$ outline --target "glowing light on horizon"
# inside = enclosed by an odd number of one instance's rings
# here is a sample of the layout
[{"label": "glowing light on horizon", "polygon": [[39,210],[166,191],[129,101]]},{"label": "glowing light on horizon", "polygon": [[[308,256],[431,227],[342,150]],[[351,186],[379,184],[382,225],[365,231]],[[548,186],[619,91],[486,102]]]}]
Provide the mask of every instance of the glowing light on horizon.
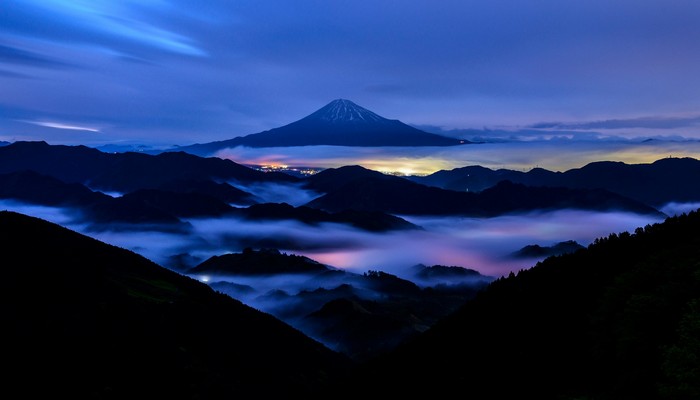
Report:
[{"label": "glowing light on horizon", "polygon": [[525,172],[537,167],[559,172],[582,167],[590,163],[600,161],[617,161],[633,164],[650,163],[666,157],[687,157],[700,158],[700,141],[656,142],[651,143],[639,142],[573,141],[556,141],[491,143],[435,149],[431,147],[407,147],[359,148],[340,146],[311,146],[280,148],[264,148],[234,147],[219,151],[214,156],[249,165],[286,165],[292,168],[306,167],[319,169],[336,168],[349,165],[358,165],[368,169],[399,175],[427,175],[438,171],[477,165],[495,170],[507,169]]}]

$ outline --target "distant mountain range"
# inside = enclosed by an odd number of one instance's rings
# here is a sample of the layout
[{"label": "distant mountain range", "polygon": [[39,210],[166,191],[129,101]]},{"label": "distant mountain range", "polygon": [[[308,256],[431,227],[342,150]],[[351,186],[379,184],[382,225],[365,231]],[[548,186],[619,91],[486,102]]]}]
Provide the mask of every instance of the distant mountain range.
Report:
[{"label": "distant mountain range", "polygon": [[230,201],[241,202],[239,192],[245,194],[244,200],[249,201],[250,195],[227,184],[203,180],[196,183],[188,181],[173,181],[172,186],[166,185],[169,189],[138,189],[117,197],[94,191],[79,183],[65,183],[59,179],[29,170],[0,174],[0,199],[7,199],[31,204],[69,208],[79,213],[79,219],[93,228],[119,228],[121,224],[136,224],[131,229],[146,225],[157,226],[162,230],[187,229],[188,225],[182,219],[209,217],[234,217],[254,221],[271,221],[292,220],[311,225],[326,223],[346,224],[359,229],[376,232],[422,228],[401,218],[381,212],[371,212],[360,210],[349,210],[334,213],[304,206],[295,207],[285,203],[271,203],[253,204],[246,207],[237,207],[230,205]]},{"label": "distant mountain range", "polygon": [[0,173],[6,173],[27,170],[54,177],[68,183],[81,183],[91,188],[103,191],[128,192],[139,189],[150,188],[159,188],[164,185],[169,186],[176,182],[182,191],[187,188],[179,183],[193,183],[203,180],[249,182],[294,182],[298,180],[290,175],[278,172],[261,172],[228,160],[213,157],[207,158],[195,156],[184,152],[168,152],[155,155],[134,152],[118,153],[107,153],[84,146],[50,145],[42,141],[34,142],[15,142],[9,145],[0,147]]},{"label": "distant mountain range", "polygon": [[[485,178],[477,178],[488,189],[476,191],[453,190],[424,185],[411,178],[392,176],[358,166],[327,169],[308,177],[300,178],[278,172],[261,172],[234,162],[213,157],[202,157],[182,152],[163,153],[156,155],[137,153],[106,153],[82,146],[49,145],[44,142],[16,142],[0,148],[0,198],[18,200],[36,204],[79,208],[92,223],[138,223],[179,224],[182,218],[230,216],[261,220],[295,220],[310,224],[329,222],[349,224],[364,230],[377,231],[420,228],[395,215],[449,215],[489,217],[511,213],[568,208],[600,211],[613,210],[663,216],[656,208],[642,201],[659,195],[657,190],[649,190],[649,180],[614,172],[618,169],[626,171],[642,168],[619,163],[600,163],[582,168],[587,174],[555,173],[539,170],[530,173],[497,172],[474,166]],[[683,171],[700,176],[699,162],[691,159],[677,160],[661,160],[644,170],[666,189],[663,196],[680,201],[700,201],[700,191],[679,177]],[[319,195],[301,207],[293,207],[288,204],[264,204],[258,195],[241,189],[251,184],[269,184],[308,189]],[[552,177],[532,185],[517,182],[524,177]],[[619,193],[623,188],[642,200],[631,199]],[[462,171],[456,170],[441,175],[457,175]],[[430,176],[421,182],[434,183]],[[506,179],[502,177],[513,177],[516,182]],[[663,175],[669,177],[661,183]],[[605,182],[608,188],[600,188]]]},{"label": "distant mountain range", "polygon": [[469,142],[420,130],[397,120],[391,120],[380,116],[346,99],[337,99],[302,119],[280,127],[257,133],[220,141],[182,146],[172,149],[202,156],[210,156],[220,150],[237,146],[258,147],[279,147],[320,145],[372,147],[383,146],[451,146],[469,143]]},{"label": "distant mountain range", "polygon": [[342,168],[327,169],[306,179],[307,187],[325,194],[309,202],[308,206],[329,211],[338,211],[348,209],[367,211],[383,211],[391,214],[408,215],[451,215],[489,217],[505,214],[538,210],[571,209],[628,211],[643,214],[661,214],[657,209],[607,190],[601,189],[575,189],[547,186],[528,186],[508,181],[501,181],[496,185],[481,192],[456,191],[422,185],[405,178],[387,175],[358,166],[347,166]]},{"label": "distant mountain range", "polygon": [[621,162],[604,161],[594,162],[581,167],[561,172],[555,172],[540,168],[535,168],[527,172],[504,169],[494,170],[480,166],[468,166],[451,170],[442,170],[427,176],[415,176],[408,178],[416,182],[445,189],[463,192],[479,192],[494,186],[498,183],[505,180],[530,186],[562,187],[576,189],[605,189],[658,208],[670,202],[696,202],[700,200],[700,186],[692,183],[700,181],[700,161],[693,158],[672,158],[668,157],[646,164],[629,164]]}]

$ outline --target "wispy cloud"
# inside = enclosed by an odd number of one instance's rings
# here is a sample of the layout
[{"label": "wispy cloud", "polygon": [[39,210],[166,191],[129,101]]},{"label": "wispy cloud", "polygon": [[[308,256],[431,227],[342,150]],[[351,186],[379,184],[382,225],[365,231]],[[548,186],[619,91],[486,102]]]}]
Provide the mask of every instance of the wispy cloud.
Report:
[{"label": "wispy cloud", "polygon": [[648,128],[651,129],[668,129],[690,127],[696,127],[700,125],[700,116],[693,116],[689,117],[646,117],[627,119],[613,119],[597,121],[583,122],[544,122],[531,125],[530,128],[541,129],[566,129],[585,130],[608,129]]},{"label": "wispy cloud", "polygon": [[70,66],[68,63],[44,56],[35,52],[10,46],[0,44],[0,63],[17,64],[28,66],[47,68],[64,68]]},{"label": "wispy cloud", "polygon": [[75,124],[66,123],[62,122],[50,121],[38,121],[24,120],[20,122],[23,122],[40,126],[58,129],[70,130],[83,131],[96,132],[96,133],[100,132],[100,129],[93,127]]},{"label": "wispy cloud", "polygon": [[[53,1],[25,0],[5,9],[0,19],[3,23],[3,30],[27,37],[73,45],[88,45],[110,49],[118,53],[131,54],[146,54],[148,49],[156,49],[167,52],[191,56],[203,56],[207,54],[194,40],[186,35],[158,24],[158,12],[168,8],[169,2],[131,2],[57,0]],[[25,60],[33,59],[25,55]]]}]

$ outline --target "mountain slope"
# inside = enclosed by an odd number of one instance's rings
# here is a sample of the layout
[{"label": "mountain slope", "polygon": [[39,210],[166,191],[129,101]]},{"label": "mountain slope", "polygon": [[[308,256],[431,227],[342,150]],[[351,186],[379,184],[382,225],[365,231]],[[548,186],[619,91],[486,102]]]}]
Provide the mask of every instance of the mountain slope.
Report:
[{"label": "mountain slope", "polygon": [[450,146],[466,143],[460,140],[422,131],[398,121],[384,118],[346,99],[336,99],[308,116],[284,126],[253,134],[228,140],[178,147],[178,150],[200,155],[210,155],[224,148],[240,146],[255,147],[279,147],[321,145],[374,147],[379,146]]},{"label": "mountain slope", "polygon": [[139,189],[160,188],[169,185],[174,181],[181,183],[196,183],[204,180],[250,182],[294,182],[299,179],[287,174],[276,172],[264,173],[231,161],[217,158],[204,158],[182,152],[164,153],[153,155],[132,152],[128,153],[103,153],[98,150],[84,146],[49,145],[45,142],[16,142],[9,145],[0,147],[0,173],[7,173],[30,170],[59,179],[67,183],[81,183],[98,190],[109,191],[128,192]]},{"label": "mountain slope", "polygon": [[378,211],[400,215],[459,215],[489,217],[509,213],[570,208],[603,211],[611,210],[626,211],[644,214],[660,214],[656,209],[608,191],[599,189],[574,189],[554,187],[532,187],[505,181],[482,192],[460,192],[422,185],[404,178],[386,175],[355,166],[348,166],[335,169],[328,169],[306,179],[307,187],[327,193],[307,203],[307,206],[334,212],[345,210]]},{"label": "mountain slope", "polygon": [[689,183],[700,181],[700,159],[687,158],[664,158],[648,164],[628,164],[621,162],[602,161],[590,163],[580,168],[576,168],[561,172],[556,172],[538,168],[525,172],[504,169],[494,170],[478,166],[472,166],[440,171],[424,177],[410,177],[415,182],[451,190],[477,192],[493,186],[499,182],[505,180],[532,186],[551,186],[581,189],[590,189],[599,188],[611,191],[655,207],[662,206],[670,202],[700,202],[700,186]]},{"label": "mountain slope", "polygon": [[527,398],[554,399],[692,399],[700,394],[700,253],[700,214],[693,212],[638,229],[632,234],[625,232],[598,239],[587,248],[571,254],[548,258],[531,268],[495,281],[455,313],[440,321],[424,334],[391,354],[367,364],[330,392],[343,388],[349,397],[371,390],[375,395],[445,397],[456,392],[473,399]]},{"label": "mountain slope", "polygon": [[[95,192],[78,183],[65,183],[55,178],[29,171],[0,174],[0,198],[29,204],[64,207],[76,212],[72,217],[97,229],[122,227],[126,229],[126,224],[158,224],[160,229],[185,229],[188,224],[180,219],[206,217],[236,217],[254,221],[269,221],[292,220],[311,225],[326,223],[348,224],[359,229],[376,232],[421,228],[401,218],[379,212],[348,211],[333,213],[307,207],[294,207],[285,203],[262,203],[240,208],[229,205],[223,198],[246,199],[249,195],[227,184],[217,184],[211,181],[172,181],[171,190],[141,189],[114,198],[101,192]],[[138,229],[137,225],[129,229]]]},{"label": "mountain slope", "polygon": [[73,398],[227,398],[304,393],[349,366],[348,360],[274,318],[214,291],[204,284],[161,267],[129,251],[111,246],[42,220],[3,210],[0,214],[0,251],[3,256],[3,276],[0,283],[5,344],[2,357],[6,367],[3,379],[4,390],[27,397],[66,396]]}]

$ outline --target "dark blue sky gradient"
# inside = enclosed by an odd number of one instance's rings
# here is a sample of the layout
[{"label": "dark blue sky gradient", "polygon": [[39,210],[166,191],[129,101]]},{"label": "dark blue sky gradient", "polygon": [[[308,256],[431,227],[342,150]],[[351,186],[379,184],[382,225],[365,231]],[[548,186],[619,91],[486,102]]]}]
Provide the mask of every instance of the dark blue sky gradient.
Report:
[{"label": "dark blue sky gradient", "polygon": [[383,116],[416,125],[430,125],[447,129],[541,126],[592,127],[621,130],[642,119],[657,129],[663,129],[667,120],[674,133],[700,137],[700,87],[700,2],[687,0],[541,1],[498,0],[478,1],[356,0],[352,1],[178,0],[73,0],[3,0],[0,11],[0,140],[45,140],[51,143],[98,144],[134,141],[167,145],[214,141],[257,132],[296,121],[336,98],[347,98]]}]

